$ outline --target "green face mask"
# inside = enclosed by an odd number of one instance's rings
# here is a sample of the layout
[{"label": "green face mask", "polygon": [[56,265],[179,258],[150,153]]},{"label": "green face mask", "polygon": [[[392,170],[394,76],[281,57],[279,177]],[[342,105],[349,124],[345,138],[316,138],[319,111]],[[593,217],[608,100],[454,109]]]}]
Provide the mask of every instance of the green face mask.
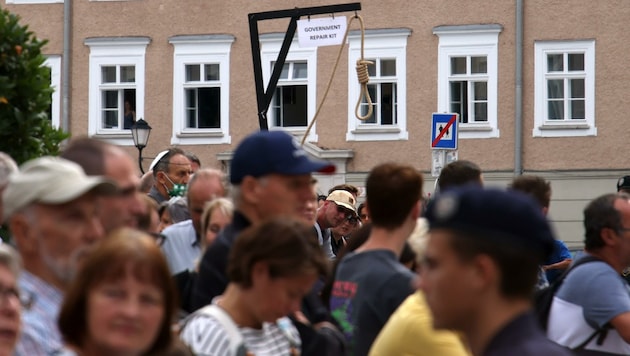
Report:
[{"label": "green face mask", "polygon": [[166,189],[169,196],[170,197],[182,197],[186,195],[187,188],[187,184],[177,184],[175,183],[165,174],[166,179],[174,186],[170,189],[169,189],[165,186],[164,186]]},{"label": "green face mask", "polygon": [[187,187],[187,185],[183,184],[174,184],[172,189],[168,190],[169,197],[182,197],[186,195]]}]

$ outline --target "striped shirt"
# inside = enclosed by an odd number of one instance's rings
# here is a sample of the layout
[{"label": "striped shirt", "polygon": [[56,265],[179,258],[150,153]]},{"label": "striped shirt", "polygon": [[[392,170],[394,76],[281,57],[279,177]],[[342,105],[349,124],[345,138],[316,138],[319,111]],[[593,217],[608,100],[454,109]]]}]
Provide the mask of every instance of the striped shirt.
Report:
[{"label": "striped shirt", "polygon": [[32,306],[28,309],[24,309],[22,313],[22,320],[23,324],[21,336],[16,348],[15,355],[21,356],[54,355],[60,352],[63,346],[61,336],[57,326],[57,319],[63,296],[62,292],[58,289],[30,273],[26,271],[21,271],[18,283],[21,290],[32,298]]},{"label": "striped shirt", "polygon": [[[195,355],[214,356],[229,356],[231,341],[227,332],[219,322],[214,317],[199,313],[195,313],[189,318],[179,336],[185,344],[189,346]],[[292,356],[292,346],[289,339],[276,323],[264,323],[262,329],[256,329],[245,327],[238,328],[243,338],[244,343],[249,355],[262,356]],[[291,338],[299,342],[300,338],[297,330],[289,320]]]}]

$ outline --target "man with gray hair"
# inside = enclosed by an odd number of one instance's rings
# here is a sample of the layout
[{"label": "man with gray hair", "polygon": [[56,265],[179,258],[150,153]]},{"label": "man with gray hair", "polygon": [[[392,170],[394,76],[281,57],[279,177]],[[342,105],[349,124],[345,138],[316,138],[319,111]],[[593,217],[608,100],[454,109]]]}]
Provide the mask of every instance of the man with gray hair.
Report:
[{"label": "man with gray hair", "polygon": [[159,153],[150,165],[150,169],[153,173],[154,183],[148,194],[152,198],[159,204],[174,196],[183,196],[185,191],[185,187],[189,180],[192,170],[191,162],[186,156],[184,151],[178,148],[170,148]]},{"label": "man with gray hair", "polygon": [[84,137],[72,140],[62,153],[61,157],[79,164],[88,176],[104,176],[116,183],[118,187],[117,194],[102,198],[99,213],[100,219],[106,233],[122,226],[138,228],[138,219],[145,214],[146,208],[141,199],[139,188],[140,180],[137,166],[127,152],[119,147],[97,139]]},{"label": "man with gray hair", "polygon": [[204,237],[201,230],[201,217],[205,204],[213,199],[225,196],[224,179],[224,175],[221,171],[214,169],[200,169],[193,175],[188,184],[187,195],[187,204],[191,219],[180,222],[167,227],[162,233],[164,236],[164,241],[162,245],[162,249],[166,257],[172,274],[176,274],[186,270],[194,270],[195,262],[199,259],[201,251],[200,239]]},{"label": "man with gray hair", "polygon": [[316,172],[328,173],[335,171],[335,166],[327,162],[310,159],[289,134],[281,131],[260,131],[247,136],[237,147],[231,162],[230,179],[235,207],[234,215],[232,221],[218,236],[214,243],[208,247],[201,260],[199,267],[199,274],[193,290],[192,303],[194,309],[200,308],[210,303],[215,296],[222,294],[228,282],[226,274],[227,258],[231,248],[239,233],[246,228],[259,223],[265,219],[276,216],[291,216],[303,218],[304,207],[313,199],[312,178],[311,173]]},{"label": "man with gray hair", "polygon": [[78,260],[88,247],[103,237],[104,233],[98,214],[97,197],[116,193],[117,189],[116,185],[102,177],[87,177],[79,165],[65,159],[50,157],[43,157],[29,161],[21,166],[19,171],[11,175],[2,197],[4,208],[3,221],[7,221],[25,268],[18,281],[21,291],[34,298],[31,307],[23,313],[23,328],[16,355],[50,355],[58,353],[62,348],[63,344],[56,322],[59,309],[65,290],[74,277]]}]

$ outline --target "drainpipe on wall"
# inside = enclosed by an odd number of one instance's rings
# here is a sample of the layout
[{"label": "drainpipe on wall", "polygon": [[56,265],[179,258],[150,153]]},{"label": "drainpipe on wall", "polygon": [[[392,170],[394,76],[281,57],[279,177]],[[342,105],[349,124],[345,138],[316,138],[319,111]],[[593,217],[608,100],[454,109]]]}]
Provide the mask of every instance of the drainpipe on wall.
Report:
[{"label": "drainpipe on wall", "polygon": [[522,81],[523,39],[523,0],[516,0],[516,50],[515,79],[515,134],[514,157],[514,175],[517,176],[521,175],[523,171],[522,162],[522,149],[523,133],[522,110]]},{"label": "drainpipe on wall", "polygon": [[65,132],[70,132],[69,117],[70,75],[70,63],[71,59],[70,55],[71,49],[71,28],[72,24],[71,19],[71,0],[64,0],[63,44],[62,67],[62,90],[61,94],[62,100],[62,106],[61,127]]}]

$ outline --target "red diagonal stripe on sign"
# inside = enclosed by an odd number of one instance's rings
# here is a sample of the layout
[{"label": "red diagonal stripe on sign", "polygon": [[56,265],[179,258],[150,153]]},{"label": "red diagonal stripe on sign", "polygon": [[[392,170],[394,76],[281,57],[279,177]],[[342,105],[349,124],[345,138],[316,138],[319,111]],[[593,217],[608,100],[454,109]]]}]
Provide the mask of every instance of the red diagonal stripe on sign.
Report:
[{"label": "red diagonal stripe on sign", "polygon": [[453,115],[447,123],[445,127],[444,127],[433,141],[432,143],[432,147],[436,147],[440,140],[446,133],[451,126],[452,126],[455,121],[457,117],[456,115]]}]

